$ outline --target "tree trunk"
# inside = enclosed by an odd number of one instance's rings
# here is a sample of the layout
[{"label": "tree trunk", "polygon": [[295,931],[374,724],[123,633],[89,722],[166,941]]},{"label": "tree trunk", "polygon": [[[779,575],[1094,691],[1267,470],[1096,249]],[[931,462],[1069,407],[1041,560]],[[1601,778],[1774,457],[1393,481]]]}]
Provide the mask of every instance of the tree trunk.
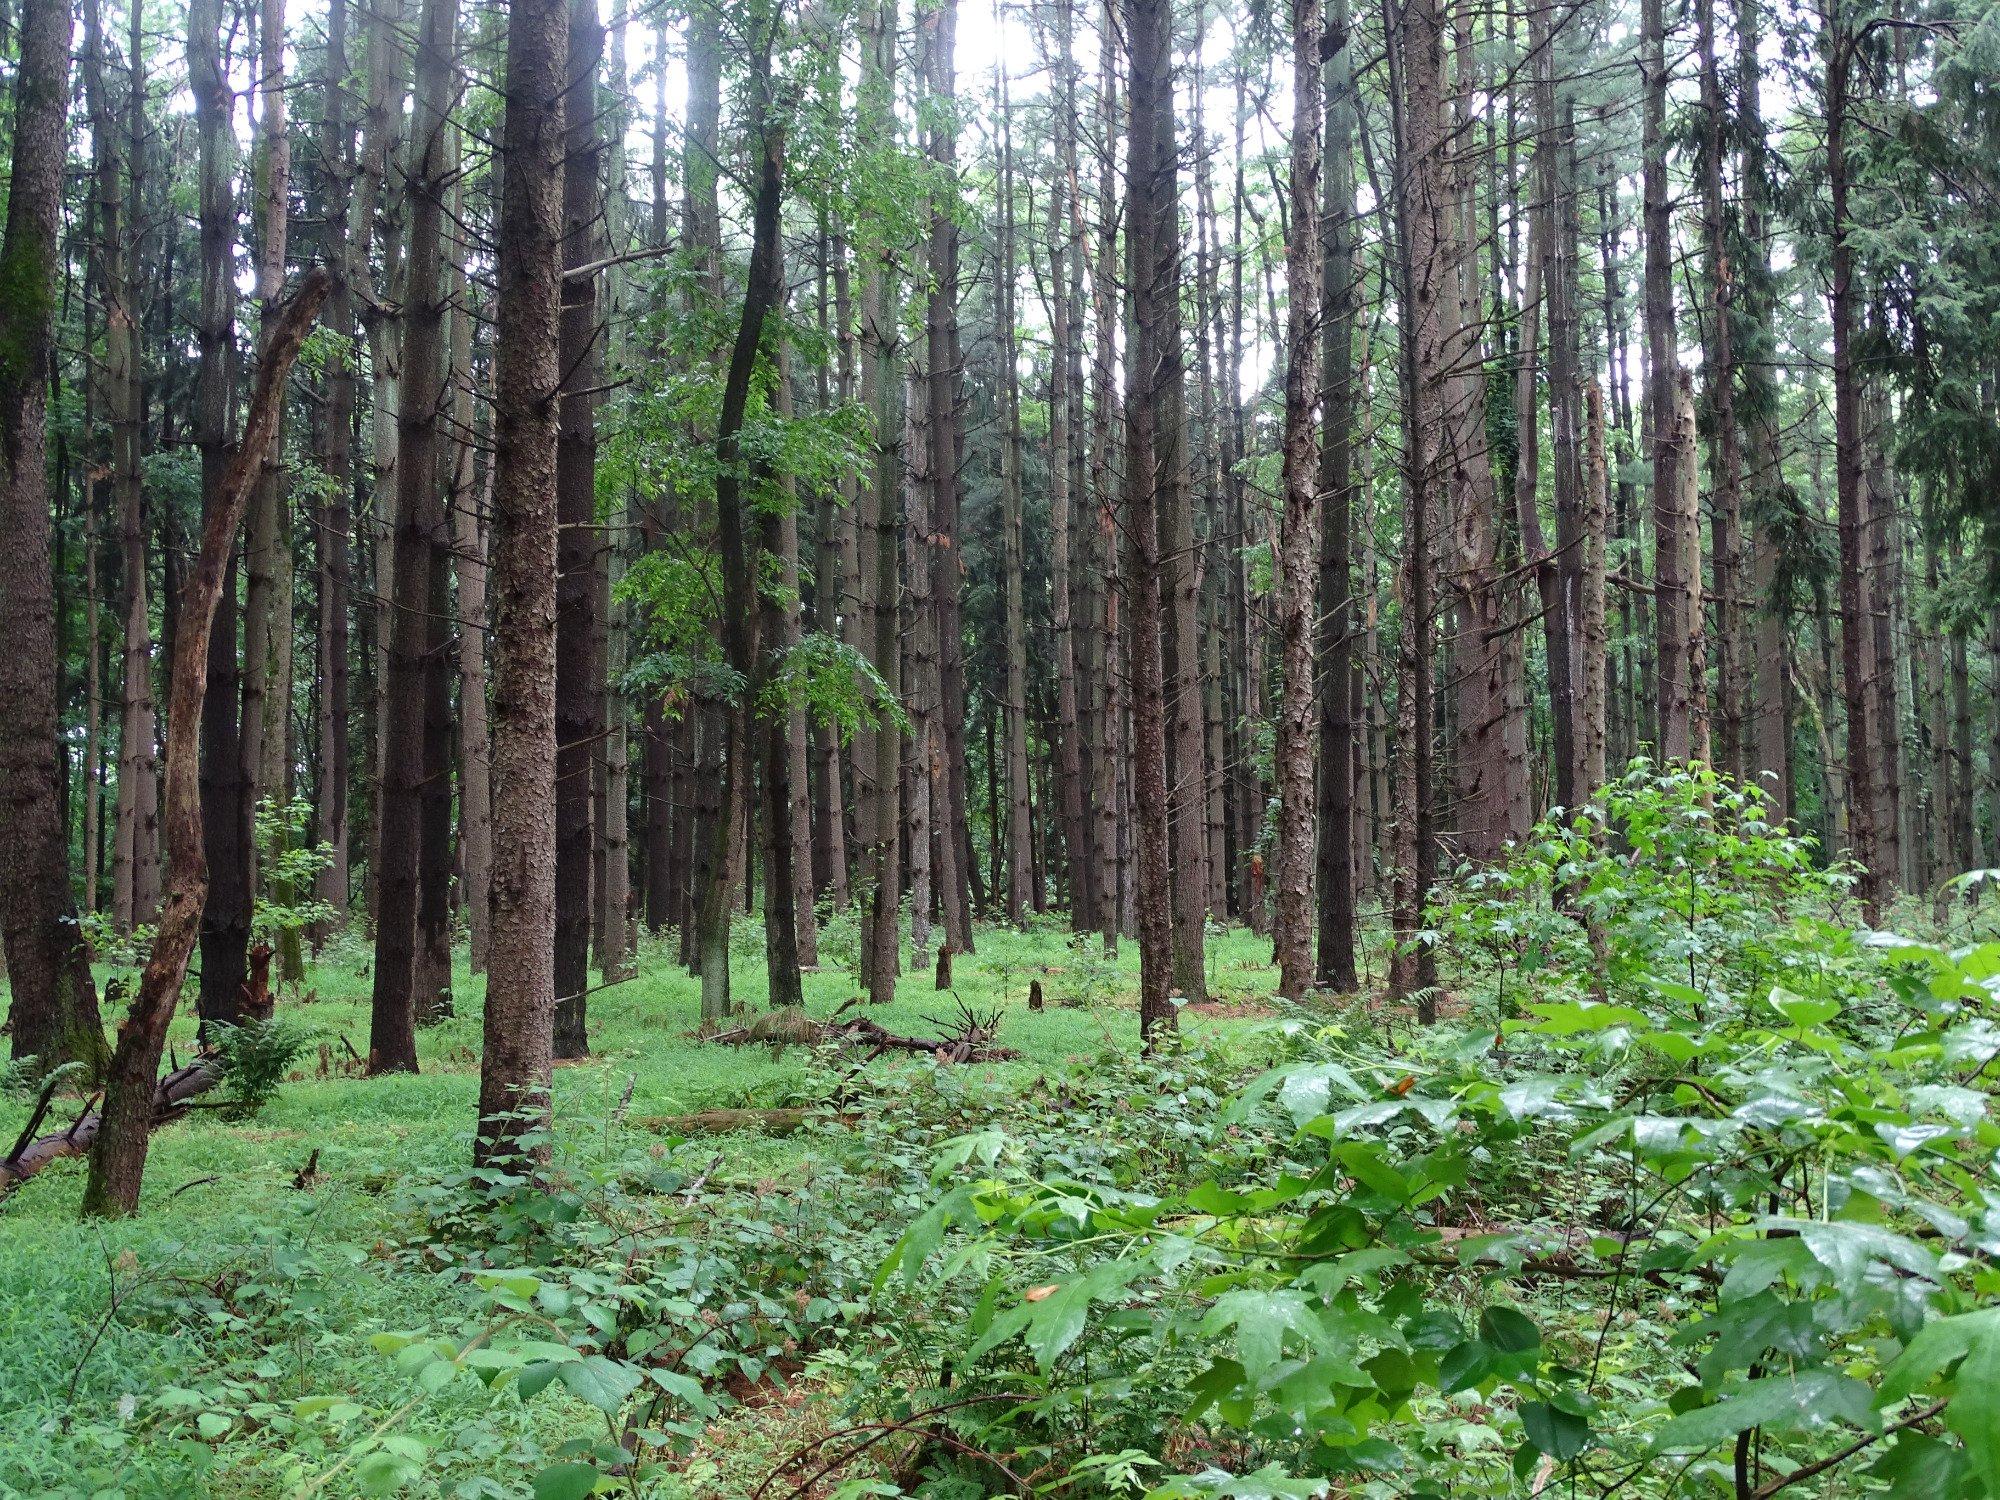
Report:
[{"label": "tree trunk", "polygon": [[[486,973],[490,939],[489,912],[492,852],[491,755],[487,693],[487,549],[493,470],[489,463],[482,482],[478,473],[476,428],[477,378],[472,355],[477,317],[465,268],[472,248],[465,239],[454,237],[449,268],[451,405],[456,436],[447,498],[449,562],[455,584],[456,664],[459,686],[458,780],[461,893],[469,931],[469,967],[473,973]],[[454,221],[464,221],[463,177],[454,181]]]},{"label": "tree trunk", "polygon": [[1607,672],[1608,662],[1605,587],[1607,529],[1609,502],[1602,390],[1593,379],[1585,388],[1585,424],[1578,624],[1579,662],[1578,707],[1580,794],[1595,797],[1607,780]]},{"label": "tree trunk", "polygon": [[1848,183],[1845,136],[1852,44],[1848,33],[1836,21],[1825,41],[1827,60],[1825,96],[1827,169],[1831,212],[1831,279],[1829,299],[1832,330],[1839,563],[1839,591],[1843,692],[1847,721],[1845,757],[1851,852],[1862,867],[1860,890],[1867,922],[1879,922],[1882,885],[1874,794],[1875,784],[1864,641],[1868,623],[1863,562],[1865,511],[1859,381],[1854,366],[1853,288],[1854,254],[1849,236]]},{"label": "tree trunk", "polygon": [[435,979],[419,954],[421,886],[426,876],[424,853],[427,792],[435,778],[449,797],[448,770],[427,728],[433,662],[442,667],[447,626],[432,584],[435,567],[447,540],[438,455],[438,424],[444,409],[445,382],[443,228],[452,164],[447,115],[453,95],[457,0],[423,0],[416,46],[414,113],[404,176],[410,190],[406,273],[402,305],[402,376],[399,394],[392,614],[381,705],[384,764],[379,789],[380,824],[377,839],[377,922],[369,1055],[370,1073],[417,1071],[415,1026]]},{"label": "tree trunk", "polygon": [[[1136,898],[1141,958],[1140,1027],[1143,1044],[1177,1025],[1170,992],[1178,985],[1189,999],[1200,997],[1200,934],[1177,941],[1169,831],[1173,801],[1168,781],[1168,727],[1162,632],[1166,585],[1162,549],[1177,535],[1168,513],[1180,503],[1181,474],[1178,221],[1172,85],[1172,9],[1169,0],[1125,0],[1123,17],[1129,84],[1126,226],[1128,291],[1125,566],[1123,574],[1132,689],[1132,813],[1138,860]],[[1194,960],[1193,988],[1182,983],[1183,954]],[[1199,740],[1182,767],[1199,767]],[[1193,879],[1194,867],[1182,866],[1181,881]],[[1181,807],[1200,805],[1190,796]],[[1196,888],[1205,901],[1205,881]]]},{"label": "tree trunk", "polygon": [[[746,490],[768,477],[759,458],[744,455],[739,447],[753,381],[757,377],[766,322],[781,314],[784,295],[781,226],[785,134],[782,125],[770,117],[769,34],[765,34],[754,60],[752,79],[752,130],[758,145],[758,173],[753,204],[754,231],[744,303],[724,383],[717,430],[715,506],[722,586],[724,657],[739,685],[727,709],[728,747],[724,808],[744,800],[752,767],[754,723],[756,754],[761,763],[761,815],[767,858],[765,871],[766,953],[769,1004],[775,1009],[802,1005],[791,865],[794,856],[789,823],[787,714],[762,703],[768,679],[766,645],[774,632],[774,606],[759,584],[763,555],[778,551],[777,516],[766,512],[760,546],[746,527]],[[717,929],[722,933],[725,999],[728,917],[704,911],[703,983],[706,1000],[714,955],[708,944]],[[704,903],[730,888],[719,881],[710,885]],[[717,838],[733,837],[727,817],[718,824]],[[730,852],[718,847],[713,856],[719,866],[730,862]]]},{"label": "tree trunk", "polygon": [[567,51],[573,104],[567,111],[563,199],[565,279],[562,290],[559,359],[563,373],[557,464],[559,531],[557,599],[556,778],[555,1057],[567,1060],[589,1055],[587,1032],[593,832],[591,769],[604,723],[603,681],[596,655],[596,411],[603,370],[603,326],[598,314],[598,277],[573,272],[601,258],[601,137],[596,105],[603,32],[594,0],[574,0]]},{"label": "tree trunk", "polygon": [[[253,817],[265,801],[280,809],[288,802],[291,610],[289,521],[283,461],[283,412],[278,433],[251,496],[246,536],[241,730],[238,748],[244,799]],[[273,318],[284,284],[289,205],[290,147],[286,123],[284,0],[259,0],[256,94],[258,99],[254,176],[257,226],[256,289],[263,324]],[[253,897],[260,888],[259,851],[253,836],[247,850],[249,882]],[[295,939],[286,944],[284,973],[300,968]],[[281,890],[270,893],[282,904],[289,903],[290,893]]]},{"label": "tree trunk", "polygon": [[0,557],[0,630],[8,644],[0,664],[0,805],[6,809],[7,840],[0,861],[0,930],[4,935],[13,1055],[49,1066],[75,1058],[95,1072],[103,1066],[105,1051],[94,985],[75,916],[60,784],[65,768],[59,741],[57,621],[51,559],[51,511],[47,483],[46,412],[66,136],[71,20],[66,4],[29,0],[20,12],[20,60],[15,79],[11,171],[4,241],[0,239],[0,283],[10,290],[0,302],[0,527],[8,541]]},{"label": "tree trunk", "polygon": [[555,917],[555,799],[556,419],[561,377],[558,350],[568,7],[565,0],[514,0],[508,11],[501,212],[497,249],[493,526],[490,576],[493,622],[493,860],[489,975],[484,1013],[476,1161],[489,1164],[527,1156],[545,1160],[556,992],[551,939]]},{"label": "tree trunk", "polygon": [[1697,12],[1702,114],[1701,183],[1709,303],[1703,364],[1710,438],[1712,560],[1714,587],[1716,690],[1713,724],[1717,767],[1740,779],[1748,766],[1744,745],[1748,692],[1740,624],[1743,475],[1742,445],[1735,410],[1736,357],[1734,347],[1734,269],[1726,238],[1723,174],[1725,107],[1718,63],[1714,0],[1698,0]]},{"label": "tree trunk", "polygon": [[196,938],[208,880],[197,760],[212,627],[228,573],[228,562],[249,497],[277,433],[287,374],[331,286],[331,275],[320,268],[308,274],[289,303],[267,328],[242,438],[206,508],[199,551],[180,598],[171,668],[165,771],[164,827],[167,867],[164,900],[153,946],[131,1006],[118,1028],[117,1044],[106,1075],[104,1100],[82,1203],[85,1215],[117,1217],[137,1209],[154,1117],[158,1068]]},{"label": "tree trunk", "polygon": [[1071,557],[1073,515],[1081,496],[1076,484],[1083,391],[1076,322],[1080,311],[1075,293],[1081,280],[1082,226],[1077,154],[1077,103],[1072,7],[1068,0],[1055,6],[1056,39],[1051,62],[1058,102],[1055,113],[1057,181],[1047,216],[1051,353],[1049,407],[1049,479],[1052,621],[1057,682],[1056,776],[1071,923],[1080,932],[1095,926],[1097,897],[1086,791]]},{"label": "tree trunk", "polygon": [[1324,439],[1318,481],[1324,509],[1320,557],[1320,615],[1318,649],[1324,672],[1320,686],[1317,982],[1342,994],[1357,989],[1354,837],[1356,745],[1353,707],[1357,687],[1351,557],[1354,492],[1352,469],[1356,389],[1353,352],[1358,283],[1355,250],[1355,194],[1353,156],[1356,116],[1349,0],[1334,0],[1329,30],[1330,54],[1326,63],[1325,194],[1322,238],[1325,311],[1323,330]]},{"label": "tree trunk", "polygon": [[1775,380],[1765,358],[1776,346],[1774,301],[1765,226],[1771,189],[1760,103],[1759,0],[1738,0],[1736,94],[1738,103],[1740,242],[1747,256],[1732,290],[1741,307],[1739,325],[1754,329],[1754,343],[1737,365],[1745,443],[1744,484],[1752,528],[1753,594],[1757,601],[1752,696],[1746,733],[1746,771],[1759,777],[1779,820],[1791,817],[1793,804],[1791,753],[1793,691],[1789,668],[1790,602],[1779,594],[1782,516],[1788,505],[1780,458],[1779,415]]},{"label": "tree trunk", "polygon": [[[782,862],[790,864],[790,907],[798,969],[818,968],[818,938],[813,871],[813,806],[810,787],[810,754],[806,704],[788,697],[783,714],[784,776],[778,780],[784,794],[788,850],[780,852],[774,845],[765,856],[767,884]],[[767,549],[778,557],[780,572],[778,588],[765,596],[767,654],[785,655],[797,649],[802,638],[800,544],[797,489],[794,477],[787,473],[780,479],[786,502],[781,515],[766,518]],[[773,397],[774,409],[781,420],[791,420],[794,412],[789,352],[780,348]],[[777,916],[767,900],[767,913],[773,921]]]},{"label": "tree trunk", "polygon": [[[328,299],[326,322],[333,337],[325,368],[319,444],[327,488],[314,523],[318,619],[317,769],[314,838],[331,856],[318,878],[316,897],[332,911],[334,924],[345,918],[349,895],[350,519],[353,496],[352,447],[355,383],[350,353],[354,331],[353,289],[343,276]],[[348,116],[347,0],[330,0],[322,78],[323,182],[326,262],[340,265],[353,233],[351,210],[355,136]]]},{"label": "tree trunk", "polygon": [[996,288],[1002,433],[1000,460],[1001,519],[1003,564],[1005,677],[1004,690],[1008,873],[1006,908],[1010,925],[1023,926],[1030,908],[1039,910],[1043,903],[1034,879],[1030,805],[1022,481],[1022,437],[1016,345],[1015,267],[1015,223],[1011,110],[1004,63],[1000,71],[1001,135],[999,257]]},{"label": "tree trunk", "polygon": [[1664,0],[1642,0],[1640,48],[1644,90],[1642,117],[1645,325],[1653,451],[1653,513],[1655,526],[1656,638],[1660,757],[1668,761],[1687,761],[1695,755],[1691,729],[1694,683],[1687,655],[1692,627],[1685,615],[1688,591],[1683,572],[1688,545],[1680,532],[1682,486],[1676,416],[1679,367],[1672,280],[1673,250],[1666,163],[1665,114],[1670,71],[1664,51]]},{"label": "tree trunk", "polygon": [[1391,992],[1399,997],[1418,996],[1418,1020],[1427,1025],[1436,1019],[1432,966],[1418,936],[1435,870],[1431,799],[1432,700],[1430,519],[1449,471],[1447,398],[1458,336],[1447,322],[1456,300],[1450,169],[1446,142],[1441,0],[1412,0],[1401,13],[1400,88],[1396,89],[1398,146],[1395,203],[1403,266],[1400,305],[1404,307],[1405,523],[1402,544],[1402,624],[1398,652],[1397,759],[1394,790],[1395,832]]},{"label": "tree trunk", "polygon": [[[208,868],[207,899],[201,910],[201,974],[199,1010],[203,1022],[233,1022],[246,972],[251,910],[251,813],[241,757],[235,563],[231,557],[211,633],[200,742],[202,809]],[[219,56],[223,24],[220,0],[191,0],[188,17],[188,58],[198,141],[198,236],[200,248],[200,290],[196,329],[199,358],[195,397],[195,441],[201,460],[204,520],[214,504],[230,461],[227,446],[230,401],[235,375],[234,203],[231,184],[233,96]]]},{"label": "tree trunk", "polygon": [[1090,653],[1098,692],[1091,708],[1098,729],[1093,790],[1094,845],[1097,859],[1098,921],[1105,953],[1115,955],[1123,923],[1124,866],[1121,841],[1125,829],[1119,817],[1121,784],[1128,766],[1125,752],[1129,681],[1122,662],[1119,590],[1114,581],[1121,569],[1118,536],[1119,394],[1114,376],[1117,281],[1117,153],[1118,123],[1115,0],[1104,0],[1103,23],[1098,40],[1100,60],[1099,108],[1100,170],[1096,199],[1097,231],[1091,289],[1093,337],[1090,482],[1095,501],[1095,552],[1100,606],[1095,614]]},{"label": "tree trunk", "polygon": [[932,107],[927,146],[936,178],[929,241],[932,287],[927,314],[933,490],[932,597],[937,616],[939,701],[942,724],[945,798],[934,797],[933,818],[939,834],[934,882],[948,942],[955,952],[972,952],[971,910],[987,902],[971,843],[967,803],[966,698],[960,600],[964,576],[959,531],[964,445],[962,440],[960,378],[964,363],[958,323],[959,265],[955,56],[956,0],[943,0],[925,19],[932,32],[928,48]]},{"label": "tree trunk", "polygon": [[[139,223],[144,123],[142,73],[132,70],[124,120],[114,120],[104,69],[109,59],[95,0],[84,8],[86,85],[95,150],[105,327],[104,386],[111,427],[111,477],[123,588],[119,764],[114,815],[112,921],[121,934],[153,920],[159,901],[157,728],[153,690],[142,474],[143,398],[131,227]],[[128,7],[134,28],[140,25],[143,6],[136,0]],[[128,57],[138,57],[136,42],[128,40]]]},{"label": "tree trunk", "polygon": [[937,489],[932,426],[928,340],[913,350],[906,385],[905,451],[910,455],[903,493],[909,626],[903,657],[903,698],[908,714],[913,765],[902,785],[902,826],[907,852],[912,968],[920,974],[927,965],[932,936],[934,842],[949,861],[957,841],[935,839],[937,809],[949,807],[949,783],[945,768],[937,648],[938,629],[933,591],[934,503]]},{"label": "tree trunk", "polygon": [[1288,299],[1284,384],[1283,501],[1276,572],[1276,600],[1283,678],[1276,728],[1275,762],[1280,795],[1273,939],[1279,963],[1278,994],[1302,999],[1313,979],[1311,938],[1316,821],[1314,747],[1318,678],[1315,661],[1319,600],[1321,455],[1316,409],[1321,392],[1320,301],[1324,269],[1318,226],[1321,182],[1322,83],[1319,53],[1323,23],[1319,0],[1292,0],[1292,125],[1289,181],[1291,225],[1286,248]]}]

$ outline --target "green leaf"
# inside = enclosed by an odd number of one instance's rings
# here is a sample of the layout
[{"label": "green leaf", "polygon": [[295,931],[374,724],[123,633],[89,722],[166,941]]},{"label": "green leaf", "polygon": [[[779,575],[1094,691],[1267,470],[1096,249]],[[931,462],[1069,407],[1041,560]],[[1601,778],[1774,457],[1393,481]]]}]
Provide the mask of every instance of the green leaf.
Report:
[{"label": "green leaf", "polygon": [[1813,1429],[1839,1418],[1863,1429],[1877,1425],[1868,1388],[1860,1382],[1826,1369],[1808,1369],[1796,1375],[1773,1376],[1730,1388],[1719,1401],[1676,1416],[1654,1437],[1654,1451],[1705,1451],[1733,1438],[1737,1433],[1754,1427],[1774,1430]]},{"label": "green leaf", "polygon": [[1585,1418],[1543,1402],[1524,1402],[1519,1411],[1528,1440],[1539,1451],[1560,1463],[1569,1461],[1583,1451],[1590,1439],[1590,1426]]},{"label": "green leaf", "polygon": [[558,1370],[563,1383],[580,1398],[608,1414],[615,1414],[640,1383],[641,1375],[630,1367],[600,1355],[590,1355],[575,1363],[559,1365]]},{"label": "green leaf", "polygon": [[556,1464],[543,1469],[535,1476],[533,1483],[533,1500],[581,1500],[595,1491],[602,1474],[594,1465],[573,1462]]},{"label": "green leaf", "polygon": [[1494,1350],[1503,1354],[1521,1354],[1536,1349],[1541,1343],[1540,1331],[1533,1321],[1516,1309],[1499,1304],[1483,1309],[1479,1322],[1480,1338]]}]

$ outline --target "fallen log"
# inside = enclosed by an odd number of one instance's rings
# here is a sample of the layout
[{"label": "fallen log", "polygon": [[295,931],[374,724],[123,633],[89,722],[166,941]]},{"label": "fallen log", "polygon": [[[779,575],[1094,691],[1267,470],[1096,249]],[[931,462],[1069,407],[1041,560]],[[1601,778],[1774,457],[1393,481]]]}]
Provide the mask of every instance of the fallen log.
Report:
[{"label": "fallen log", "polygon": [[959,1001],[959,1017],[955,1023],[924,1017],[940,1029],[936,1036],[922,1037],[892,1033],[870,1017],[846,1014],[856,1002],[850,1000],[830,1019],[818,1022],[795,1008],[764,1014],[746,1025],[713,1034],[709,1040],[734,1045],[837,1045],[869,1048],[867,1062],[891,1050],[926,1055],[948,1065],[1018,1059],[1018,1051],[995,1044],[1000,1012],[980,1017]]},{"label": "fallen log", "polygon": [[[6,1194],[56,1160],[87,1155],[97,1137],[103,1119],[95,1095],[71,1125],[64,1130],[17,1142],[9,1156],[0,1160],[0,1197]],[[154,1094],[153,1125],[157,1127],[190,1111],[193,1100],[219,1083],[224,1075],[224,1059],[211,1051],[161,1077]],[[29,1132],[38,1125],[47,1105],[47,1095],[28,1124]]]},{"label": "fallen log", "polygon": [[826,1114],[799,1107],[776,1107],[772,1108],[715,1108],[678,1116],[645,1116],[633,1122],[646,1130],[667,1134],[694,1135],[724,1134],[755,1130],[774,1136],[792,1135],[815,1119],[845,1126],[854,1124],[860,1116],[852,1114]]}]

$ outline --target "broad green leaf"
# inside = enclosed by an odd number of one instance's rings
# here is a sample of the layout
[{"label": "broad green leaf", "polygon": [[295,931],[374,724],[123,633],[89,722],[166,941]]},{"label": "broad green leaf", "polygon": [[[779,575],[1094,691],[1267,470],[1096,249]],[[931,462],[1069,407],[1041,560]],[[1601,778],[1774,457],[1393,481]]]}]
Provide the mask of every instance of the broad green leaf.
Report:
[{"label": "broad green leaf", "polygon": [[608,1414],[615,1414],[640,1383],[642,1377],[635,1369],[600,1355],[590,1355],[577,1362],[558,1366],[560,1379],[578,1397]]},{"label": "broad green leaf", "polygon": [[1705,1451],[1733,1438],[1737,1433],[1754,1427],[1776,1431],[1814,1429],[1838,1419],[1866,1429],[1877,1424],[1868,1388],[1860,1382],[1826,1369],[1809,1369],[1794,1375],[1773,1376],[1732,1387],[1715,1403],[1690,1410],[1672,1419],[1654,1438],[1654,1451]]},{"label": "broad green leaf", "polygon": [[589,1463],[557,1463],[536,1473],[533,1483],[533,1500],[581,1500],[595,1491],[603,1474]]}]

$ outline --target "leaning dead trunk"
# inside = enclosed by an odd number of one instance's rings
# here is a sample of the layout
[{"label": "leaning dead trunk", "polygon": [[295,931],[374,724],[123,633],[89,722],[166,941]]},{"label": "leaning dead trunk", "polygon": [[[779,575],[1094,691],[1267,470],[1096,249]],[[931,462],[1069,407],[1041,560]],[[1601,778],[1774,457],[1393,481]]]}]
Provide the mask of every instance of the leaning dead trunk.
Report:
[{"label": "leaning dead trunk", "polygon": [[159,1062],[198,932],[207,888],[207,863],[203,840],[198,758],[201,707],[206,689],[210,637],[237,528],[277,430],[286,376],[333,283],[324,268],[311,271],[269,327],[241,440],[215,494],[210,496],[196,563],[181,592],[170,681],[164,819],[167,868],[164,899],[152,950],[132,1005],[121,1025],[107,1077],[100,1131],[94,1144],[82,1208],[87,1215],[116,1216],[136,1211],[154,1119]]}]

